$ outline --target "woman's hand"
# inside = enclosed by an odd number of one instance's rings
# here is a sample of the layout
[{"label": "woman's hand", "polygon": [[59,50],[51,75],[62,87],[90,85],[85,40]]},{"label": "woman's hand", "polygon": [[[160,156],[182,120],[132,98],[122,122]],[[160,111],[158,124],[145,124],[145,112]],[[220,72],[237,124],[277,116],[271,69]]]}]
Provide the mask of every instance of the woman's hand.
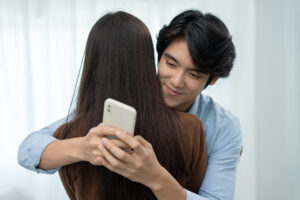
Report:
[{"label": "woman's hand", "polygon": [[157,159],[151,144],[144,139],[140,136],[131,137],[124,131],[117,131],[116,136],[119,140],[127,144],[132,151],[127,152],[121,149],[112,141],[106,138],[102,138],[103,144],[99,146],[103,157],[99,157],[101,163],[106,167],[112,171],[117,173],[135,182],[138,182],[145,185],[149,187],[155,187],[165,170],[159,163]]}]

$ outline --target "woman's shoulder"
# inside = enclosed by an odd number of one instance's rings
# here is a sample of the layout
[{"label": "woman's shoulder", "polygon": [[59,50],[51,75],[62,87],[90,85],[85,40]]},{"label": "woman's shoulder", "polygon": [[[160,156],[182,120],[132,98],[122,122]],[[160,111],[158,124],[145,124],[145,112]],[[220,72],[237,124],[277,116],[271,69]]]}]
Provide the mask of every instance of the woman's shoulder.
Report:
[{"label": "woman's shoulder", "polygon": [[182,132],[184,136],[185,146],[185,162],[189,168],[189,171],[187,179],[188,180],[186,188],[192,191],[197,192],[202,181],[205,173],[207,162],[207,158],[205,138],[203,127],[200,119],[194,115],[189,113],[177,112],[177,114],[181,121]]},{"label": "woman's shoulder", "polygon": [[202,128],[202,123],[200,119],[196,116],[192,114],[184,112],[177,112],[177,114],[179,117],[183,126],[190,126],[188,127],[193,126],[191,127],[201,126]]},{"label": "woman's shoulder", "polygon": [[194,141],[199,141],[202,139],[204,139],[204,131],[203,126],[201,120],[197,117],[195,115],[183,112],[177,112],[177,114],[180,120],[182,129],[185,136],[186,136],[194,143],[196,142]]}]

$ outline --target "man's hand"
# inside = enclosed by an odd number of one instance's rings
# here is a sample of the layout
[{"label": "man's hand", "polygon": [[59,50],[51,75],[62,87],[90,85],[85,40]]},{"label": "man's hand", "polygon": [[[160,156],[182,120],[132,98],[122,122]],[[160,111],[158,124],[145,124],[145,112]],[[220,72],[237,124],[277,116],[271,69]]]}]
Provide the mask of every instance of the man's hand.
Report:
[{"label": "man's hand", "polygon": [[[99,125],[95,127],[90,129],[87,135],[82,138],[82,144],[80,149],[79,156],[81,160],[87,161],[94,165],[101,165],[101,161],[102,154],[100,150],[100,147],[102,143],[102,139],[106,137],[104,136],[110,135],[115,136],[117,131],[121,131],[121,129],[116,128],[108,126],[104,126],[101,122]],[[116,139],[111,139],[113,140],[110,140],[113,144],[120,148],[128,148],[128,145],[121,141]]]},{"label": "man's hand", "polygon": [[101,144],[100,147],[101,153],[103,157],[99,157],[101,163],[110,170],[130,179],[132,181],[141,183],[149,187],[154,185],[152,184],[160,181],[157,180],[160,179],[163,168],[159,163],[157,159],[151,144],[144,139],[140,136],[130,137],[126,132],[122,131],[118,131],[116,135],[121,141],[127,144],[132,151],[127,152],[119,148],[113,141],[106,138],[102,138],[103,146]]},{"label": "man's hand", "polygon": [[[98,126],[91,129],[86,136],[60,140],[57,140],[49,144],[44,150],[42,154],[38,168],[42,169],[47,170],[58,168],[66,165],[71,164],[82,161],[87,161],[94,165],[101,165],[100,159],[102,155],[99,148],[102,143],[102,139],[107,135],[115,135],[117,130],[122,130],[115,128],[102,125],[104,124],[99,124]],[[120,148],[130,148],[125,143],[118,140],[111,140],[112,143]]]},{"label": "man's hand", "polygon": [[128,145],[132,151],[127,152],[121,149],[117,146],[110,140],[106,138],[102,138],[103,143],[100,145],[102,156],[100,160],[103,166],[114,172],[119,174],[135,182],[138,182],[150,188],[158,200],[167,200],[171,199],[186,200],[186,193],[184,189],[172,176],[166,169],[162,167],[158,161],[154,151],[150,143],[140,136],[131,137],[125,132],[120,132],[118,131],[116,135],[120,141],[122,141]]}]

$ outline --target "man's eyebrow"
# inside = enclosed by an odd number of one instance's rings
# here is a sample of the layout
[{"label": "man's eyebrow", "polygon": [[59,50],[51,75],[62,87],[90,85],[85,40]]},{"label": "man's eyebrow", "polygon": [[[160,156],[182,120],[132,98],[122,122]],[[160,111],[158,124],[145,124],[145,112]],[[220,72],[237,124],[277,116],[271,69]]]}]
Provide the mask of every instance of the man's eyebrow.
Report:
[{"label": "man's eyebrow", "polygon": [[175,58],[171,55],[167,53],[164,53],[164,57],[165,56],[170,59],[174,61],[175,62],[180,65],[180,62]]},{"label": "man's eyebrow", "polygon": [[197,68],[192,67],[194,68],[189,68],[189,70],[194,71],[199,73],[204,74],[201,69]]}]

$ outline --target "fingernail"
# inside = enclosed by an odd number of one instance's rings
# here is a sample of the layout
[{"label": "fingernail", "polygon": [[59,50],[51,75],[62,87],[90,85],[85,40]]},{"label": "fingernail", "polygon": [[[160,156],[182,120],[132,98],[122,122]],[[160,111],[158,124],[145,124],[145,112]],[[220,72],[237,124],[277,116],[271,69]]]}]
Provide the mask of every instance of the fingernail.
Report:
[{"label": "fingernail", "polygon": [[120,136],[121,134],[122,136],[122,132],[121,131],[117,131],[116,134]]},{"label": "fingernail", "polygon": [[99,146],[100,151],[103,151],[103,147],[104,146],[100,145]]},{"label": "fingernail", "polygon": [[103,138],[102,140],[105,145],[108,141],[106,138]]}]

